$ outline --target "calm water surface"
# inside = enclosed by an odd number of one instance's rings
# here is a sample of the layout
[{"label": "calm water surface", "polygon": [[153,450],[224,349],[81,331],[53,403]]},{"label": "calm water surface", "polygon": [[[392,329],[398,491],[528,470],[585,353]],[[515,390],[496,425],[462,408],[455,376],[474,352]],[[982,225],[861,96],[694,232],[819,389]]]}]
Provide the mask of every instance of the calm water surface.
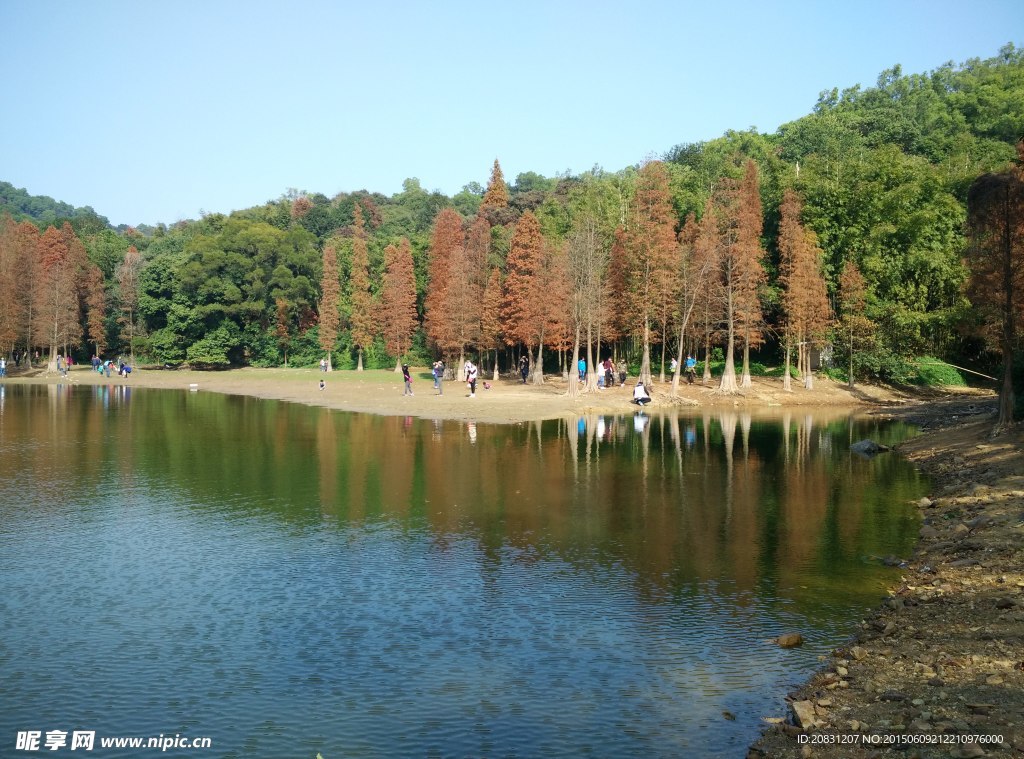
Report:
[{"label": "calm water surface", "polygon": [[[876,557],[909,552],[918,529],[912,502],[925,486],[910,466],[890,454],[867,462],[848,453],[849,442],[865,437],[891,443],[910,433],[904,427],[792,412],[767,421],[721,412],[691,417],[598,417],[504,426],[353,415],[255,399],[123,388],[0,387],[0,756],[12,755],[18,730],[95,730],[94,756],[159,756],[159,750],[100,750],[99,736],[209,735],[213,748],[162,756],[243,757],[553,756],[741,756],[768,716],[783,714],[785,691],[814,671],[818,656],[844,641],[894,576]],[[808,640],[801,649],[780,650],[766,639],[797,630]]]}]

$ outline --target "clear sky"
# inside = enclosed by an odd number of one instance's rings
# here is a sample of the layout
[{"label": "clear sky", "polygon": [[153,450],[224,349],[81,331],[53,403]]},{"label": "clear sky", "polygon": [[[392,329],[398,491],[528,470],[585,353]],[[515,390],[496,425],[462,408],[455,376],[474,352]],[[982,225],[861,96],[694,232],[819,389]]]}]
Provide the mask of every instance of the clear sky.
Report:
[{"label": "clear sky", "polygon": [[576,173],[598,165],[612,172],[665,152],[676,144],[716,138],[729,129],[755,128],[766,133],[811,111],[821,90],[874,84],[880,71],[900,63],[905,73],[926,72],[946,62],[993,57],[1005,43],[1024,43],[1023,0],[822,0],[815,2],[563,1],[467,2],[264,0],[0,0],[0,63],[8,83],[0,110],[0,180],[79,206],[89,205],[116,224],[169,222],[261,204],[293,188],[328,195],[362,189],[392,195],[409,176],[450,196],[472,180],[485,185],[495,157],[511,183],[519,172]]}]

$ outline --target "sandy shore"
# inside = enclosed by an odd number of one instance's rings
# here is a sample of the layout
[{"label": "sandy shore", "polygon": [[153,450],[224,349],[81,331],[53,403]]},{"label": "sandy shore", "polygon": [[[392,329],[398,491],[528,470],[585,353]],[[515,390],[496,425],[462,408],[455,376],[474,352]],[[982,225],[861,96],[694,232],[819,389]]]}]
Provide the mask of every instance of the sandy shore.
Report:
[{"label": "sandy shore", "polygon": [[[434,389],[428,368],[413,368],[413,397],[404,397],[401,374],[386,370],[321,372],[317,369],[239,369],[224,371],[136,370],[127,378],[100,375],[88,367],[74,367],[66,379],[40,370],[8,377],[9,384],[67,382],[79,385],[126,384],[133,386],[187,391],[195,384],[200,392],[214,392],[288,401],[349,411],[388,415],[407,415],[425,418],[467,420],[489,423],[513,423],[593,413],[611,414],[632,413],[636,408],[630,401],[636,378],[627,379],[626,386],[581,393],[575,399],[568,395],[567,383],[563,378],[547,376],[543,385],[526,384],[504,377],[485,389],[479,381],[475,398],[470,398],[466,383],[445,382],[441,396]],[[914,398],[889,389],[864,386],[853,389],[819,377],[812,391],[795,384],[794,391],[784,392],[781,380],[755,378],[753,387],[738,395],[722,395],[712,386],[681,384],[677,396],[672,395],[671,382],[655,383],[648,411],[654,413],[703,407],[739,407],[753,411],[795,406],[878,408],[914,402]],[[318,389],[321,378],[327,383],[324,390]]]}]

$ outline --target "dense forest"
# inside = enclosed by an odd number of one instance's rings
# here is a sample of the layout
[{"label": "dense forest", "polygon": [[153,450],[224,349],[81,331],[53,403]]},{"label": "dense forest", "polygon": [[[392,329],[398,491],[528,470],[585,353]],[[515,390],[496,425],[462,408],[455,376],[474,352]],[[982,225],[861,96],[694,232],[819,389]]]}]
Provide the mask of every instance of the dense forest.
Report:
[{"label": "dense forest", "polygon": [[[508,184],[496,159],[485,186],[472,181],[453,197],[426,190],[413,178],[391,197],[363,190],[334,196],[295,190],[255,208],[175,223],[114,229],[91,208],[77,209],[0,183],[0,349],[8,357],[122,355],[143,363],[200,367],[310,365],[327,355],[335,368],[390,367],[402,359],[422,364],[441,354],[458,366],[465,354],[479,357],[488,372],[506,371],[528,350],[537,383],[546,371],[564,370],[579,352],[591,365],[611,354],[648,378],[690,352],[720,367],[722,390],[741,388],[762,365],[785,366],[784,377],[811,381],[812,356],[838,377],[907,379],[914,356],[933,355],[986,368],[995,366],[1010,339],[983,317],[989,304],[1001,315],[998,286],[978,287],[979,260],[996,255],[986,236],[998,220],[981,212],[994,198],[972,193],[980,208],[971,210],[972,187],[984,177],[1010,177],[1007,199],[1020,194],[1016,147],[1024,128],[1024,52],[1008,44],[995,58],[946,64],[926,74],[904,74],[898,66],[881,73],[874,87],[824,91],[811,113],[768,134],[733,130],[712,141],[676,145],[660,159],[612,173],[601,169],[550,178],[527,171]],[[1006,252],[1020,258],[1020,209],[1007,213]]]}]

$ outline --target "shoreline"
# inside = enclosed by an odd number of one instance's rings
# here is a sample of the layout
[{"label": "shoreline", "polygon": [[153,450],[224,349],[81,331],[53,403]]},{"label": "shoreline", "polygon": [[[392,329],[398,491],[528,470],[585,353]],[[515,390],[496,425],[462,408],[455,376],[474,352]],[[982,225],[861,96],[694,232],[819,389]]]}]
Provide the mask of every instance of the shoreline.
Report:
[{"label": "shoreline", "polygon": [[1024,439],[1017,428],[992,439],[990,432],[995,420],[995,401],[953,400],[885,415],[922,426],[922,432],[895,449],[931,478],[930,494],[917,503],[922,519],[918,543],[906,561],[900,581],[888,590],[888,595],[855,629],[850,640],[833,651],[816,674],[789,694],[786,719],[765,717],[766,729],[748,751],[747,757],[857,759],[880,757],[947,757],[1024,756]]},{"label": "shoreline", "polygon": [[[631,402],[635,376],[621,386],[582,393],[570,399],[566,380],[546,374],[544,385],[526,384],[504,377],[496,381],[481,377],[475,398],[469,398],[465,382],[445,381],[442,396],[435,392],[428,368],[413,368],[413,397],[404,397],[401,374],[388,370],[322,372],[315,368],[291,369],[240,369],[212,371],[140,369],[126,378],[101,375],[87,366],[75,366],[64,379],[39,368],[5,378],[11,384],[94,386],[125,386],[188,391],[194,383],[200,392],[214,392],[293,402],[352,412],[493,423],[518,423],[591,414],[632,414],[639,408]],[[866,385],[851,389],[821,376],[811,391],[798,386],[786,393],[779,379],[754,378],[753,386],[734,396],[717,393],[716,385],[680,384],[678,395],[673,397],[670,382],[654,382],[650,392],[654,401],[643,409],[652,414],[731,408],[760,413],[795,407],[868,411],[920,403],[921,398],[890,388]],[[327,383],[324,390],[318,389],[321,378]],[[491,387],[484,389],[484,378]]]}]

